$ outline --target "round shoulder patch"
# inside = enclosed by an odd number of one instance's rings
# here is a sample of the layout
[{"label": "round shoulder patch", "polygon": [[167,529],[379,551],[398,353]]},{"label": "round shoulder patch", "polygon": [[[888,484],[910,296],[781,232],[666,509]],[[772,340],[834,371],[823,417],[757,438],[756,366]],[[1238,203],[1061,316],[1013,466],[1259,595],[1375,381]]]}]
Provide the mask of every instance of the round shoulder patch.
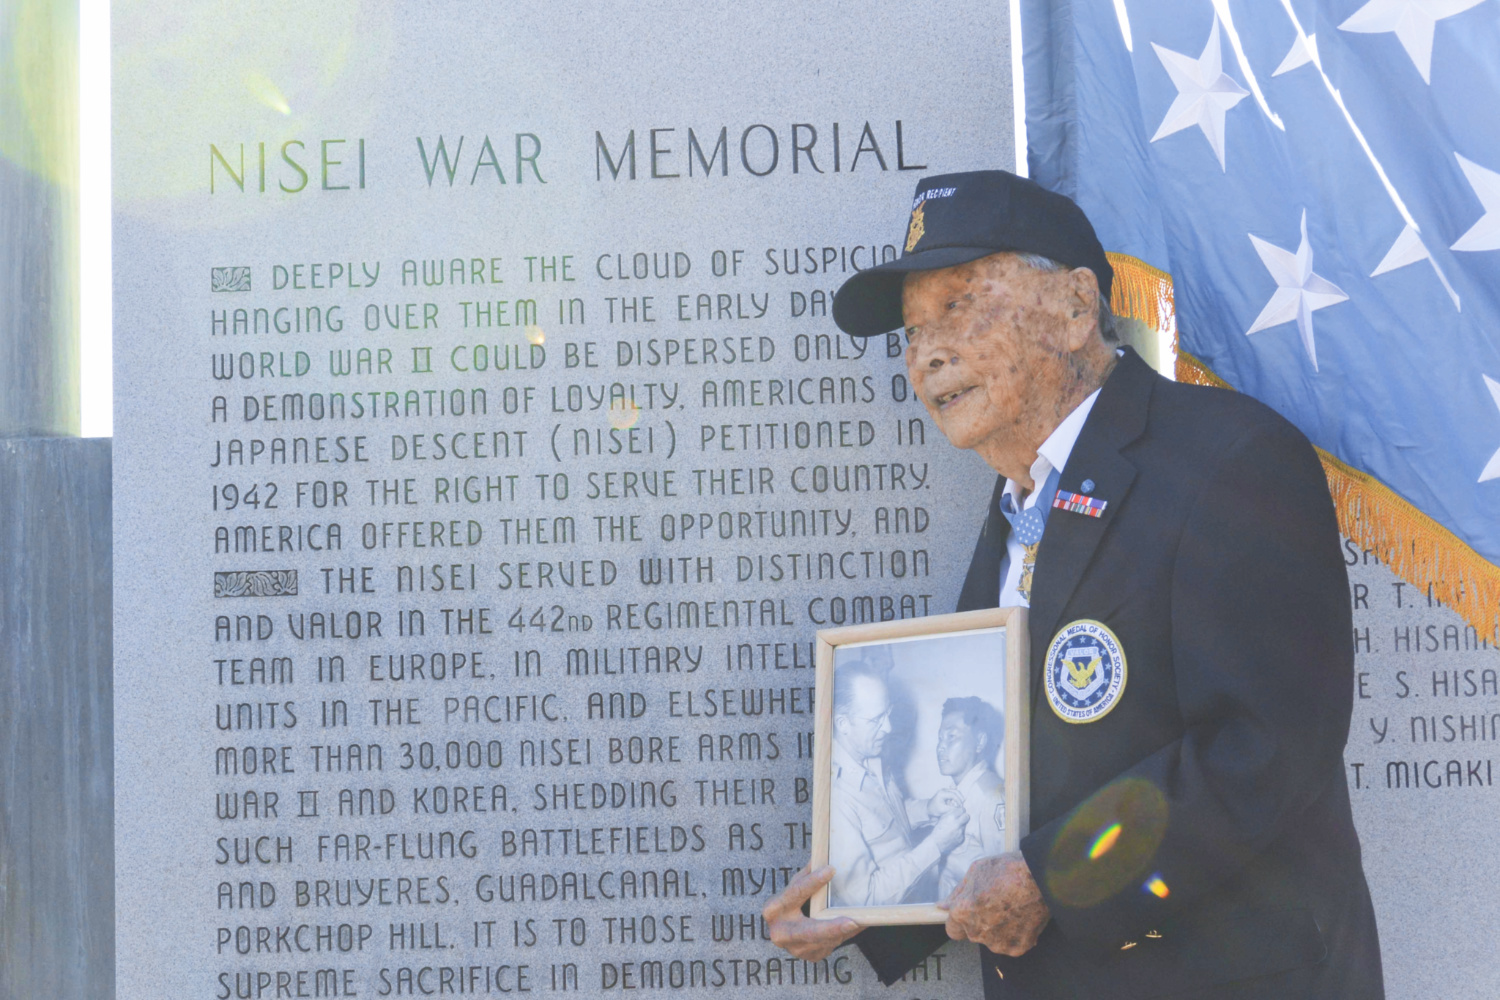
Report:
[{"label": "round shoulder patch", "polygon": [[1108,627],[1097,621],[1081,618],[1066,625],[1054,637],[1047,650],[1044,672],[1047,698],[1055,714],[1065,722],[1076,724],[1093,722],[1107,715],[1117,704],[1125,687],[1127,676],[1126,658],[1117,637]]}]

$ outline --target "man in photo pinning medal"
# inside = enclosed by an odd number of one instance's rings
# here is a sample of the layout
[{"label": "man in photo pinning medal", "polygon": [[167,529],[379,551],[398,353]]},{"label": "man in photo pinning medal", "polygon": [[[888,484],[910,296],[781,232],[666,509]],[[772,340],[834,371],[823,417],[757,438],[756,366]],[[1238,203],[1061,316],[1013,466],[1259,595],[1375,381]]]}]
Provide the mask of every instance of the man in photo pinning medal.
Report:
[{"label": "man in photo pinning medal", "polygon": [[[835,872],[829,901],[835,906],[895,905],[932,896],[932,878],[942,858],[963,844],[969,817],[964,811],[962,795],[953,789],[943,789],[929,799],[907,799],[894,779],[886,774],[881,754],[892,731],[892,707],[886,680],[879,668],[856,660],[839,667],[834,709],[831,811],[837,816],[829,849],[830,863]],[[924,833],[918,830],[929,823],[932,828]]]},{"label": "man in photo pinning medal", "polygon": [[[1298,429],[1247,395],[1175,383],[1160,376],[1122,340],[1109,301],[1116,273],[1087,218],[1071,200],[1001,170],[924,178],[909,206],[904,256],[853,276],[834,297],[834,321],[853,337],[905,329],[907,370],[913,389],[951,445],[974,451],[998,475],[957,609],[1028,606],[1031,659],[1030,824],[1017,852],[973,860],[946,900],[947,926],[861,928],[853,919],[806,919],[800,905],[839,874],[839,864],[800,875],[764,909],[772,940],[801,958],[817,959],[853,937],[883,982],[893,983],[949,938],[979,942],[986,997],[1230,998],[1256,1000],[1383,997],[1378,937],[1352,819],[1342,757],[1352,707],[1353,657],[1348,586],[1328,487],[1314,450]],[[970,823],[984,814],[964,796]]]}]

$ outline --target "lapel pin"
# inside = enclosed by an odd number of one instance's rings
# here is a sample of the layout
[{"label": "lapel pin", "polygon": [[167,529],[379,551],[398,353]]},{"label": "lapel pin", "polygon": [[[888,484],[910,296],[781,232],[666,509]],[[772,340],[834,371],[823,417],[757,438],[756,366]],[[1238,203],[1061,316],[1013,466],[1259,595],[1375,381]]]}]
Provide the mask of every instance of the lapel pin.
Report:
[{"label": "lapel pin", "polygon": [[1091,494],[1096,486],[1092,479],[1084,479],[1080,486],[1080,492],[1085,495]]}]

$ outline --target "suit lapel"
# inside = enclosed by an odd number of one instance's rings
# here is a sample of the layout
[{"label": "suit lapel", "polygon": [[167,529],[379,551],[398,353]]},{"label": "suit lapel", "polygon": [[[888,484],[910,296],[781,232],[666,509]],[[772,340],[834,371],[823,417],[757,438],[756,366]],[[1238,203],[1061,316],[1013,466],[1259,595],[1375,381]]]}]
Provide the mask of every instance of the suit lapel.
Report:
[{"label": "suit lapel", "polygon": [[1107,502],[1103,513],[1097,518],[1060,509],[1051,510],[1037,557],[1029,616],[1033,666],[1039,666],[1066,604],[1075,591],[1098,546],[1125,501],[1136,474],[1135,466],[1120,452],[1144,432],[1148,405],[1156,373],[1128,347],[1103,387],[1060,476],[1059,489],[1078,493],[1085,478],[1095,483],[1089,496]]},{"label": "suit lapel", "polygon": [[972,557],[969,569],[958,600],[957,611],[966,611],[997,607],[999,599],[999,569],[1004,554],[1010,526],[1000,510],[999,501],[1004,489],[1005,477],[997,477],[986,520]]}]

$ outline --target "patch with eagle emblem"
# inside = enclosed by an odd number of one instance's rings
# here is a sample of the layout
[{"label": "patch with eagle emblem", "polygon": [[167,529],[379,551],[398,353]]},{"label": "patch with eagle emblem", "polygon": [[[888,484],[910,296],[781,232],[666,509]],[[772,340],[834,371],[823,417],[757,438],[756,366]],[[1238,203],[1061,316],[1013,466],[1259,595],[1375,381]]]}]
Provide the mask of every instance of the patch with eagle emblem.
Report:
[{"label": "patch with eagle emblem", "polygon": [[906,253],[911,253],[925,234],[925,217],[924,213],[925,203],[925,197],[912,210],[905,247]]},{"label": "patch with eagle emblem", "polygon": [[1067,624],[1054,637],[1047,650],[1044,671],[1047,698],[1055,714],[1065,722],[1078,724],[1096,721],[1106,715],[1118,704],[1127,680],[1126,659],[1118,639],[1108,627],[1095,620],[1081,619]]}]

